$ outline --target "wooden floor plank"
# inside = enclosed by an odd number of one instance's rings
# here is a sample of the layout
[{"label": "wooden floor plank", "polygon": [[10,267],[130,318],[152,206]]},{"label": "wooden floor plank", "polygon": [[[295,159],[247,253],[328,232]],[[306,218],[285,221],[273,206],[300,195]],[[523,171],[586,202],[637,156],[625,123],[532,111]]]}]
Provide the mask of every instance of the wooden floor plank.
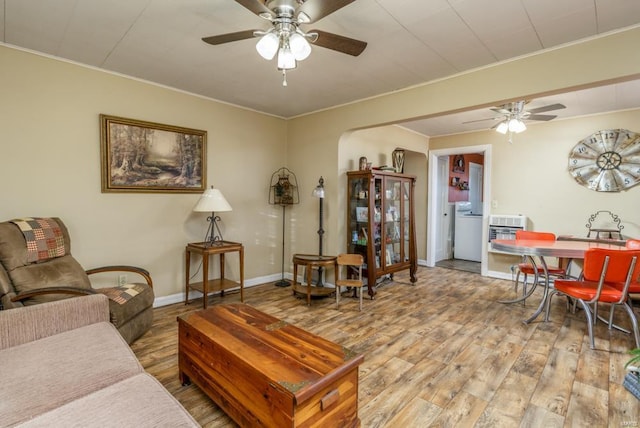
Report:
[{"label": "wooden floor plank", "polygon": [[430,426],[440,413],[441,413],[442,409],[427,401],[426,401],[417,397],[411,400],[396,416],[389,421],[388,426],[393,427],[401,427],[405,428]]},{"label": "wooden floor plank", "polygon": [[564,423],[568,426],[593,427],[603,427],[607,426],[608,416],[608,391],[593,387],[577,381],[573,383],[573,389]]},{"label": "wooden floor plank", "polygon": [[463,427],[465,426],[472,427],[481,416],[487,404],[487,402],[463,391],[455,396],[447,405],[431,425],[435,427],[449,427],[458,426]]},{"label": "wooden floor plank", "polygon": [[546,365],[540,377],[535,391],[531,399],[531,403],[562,416],[566,415],[567,408],[572,390],[572,386],[575,374],[577,368],[578,354],[554,348],[551,352]]},{"label": "wooden floor plank", "polygon": [[[513,296],[512,282],[454,270],[421,267],[418,271],[418,283],[411,285],[407,272],[397,273],[379,289],[374,301],[365,297],[363,311],[359,312],[357,299],[345,296],[337,309],[334,298],[316,299],[307,307],[305,299],[293,295],[290,287],[276,287],[271,283],[245,289],[245,302],[268,314],[363,354],[366,360],[360,368],[359,413],[363,427],[389,427],[468,426],[485,427],[640,426],[640,402],[621,385],[625,374],[622,367],[629,357],[626,351],[635,346],[631,336],[599,324],[595,330],[597,350],[590,351],[584,313],[568,314],[564,298],[553,298],[550,322],[546,323],[540,317],[531,324],[522,323],[537,307],[542,292],[536,290],[525,306],[499,304],[497,300]],[[196,299],[187,306],[181,303],[155,309],[153,328],[131,346],[146,370],[160,381],[205,428],[235,427],[234,423],[194,385],[183,386],[179,383],[177,368],[177,316],[201,309],[203,301]],[[239,293],[232,291],[209,299],[209,305],[239,302]],[[620,310],[616,312],[616,324],[628,325],[627,315]],[[596,409],[588,404],[594,400],[598,402]]]}]

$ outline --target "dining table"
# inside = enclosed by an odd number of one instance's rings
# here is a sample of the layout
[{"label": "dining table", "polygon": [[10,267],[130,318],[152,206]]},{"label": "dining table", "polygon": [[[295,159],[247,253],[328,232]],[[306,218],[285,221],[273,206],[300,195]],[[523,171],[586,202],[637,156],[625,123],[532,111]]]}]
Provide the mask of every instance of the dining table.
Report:
[{"label": "dining table", "polygon": [[[547,264],[545,258],[558,258],[560,265],[567,266],[571,260],[584,259],[586,251],[592,248],[601,248],[625,251],[625,247],[617,241],[608,242],[600,239],[562,240],[549,241],[545,240],[514,240],[496,239],[491,241],[491,246],[493,250],[516,255],[520,255],[528,257],[535,264],[534,257],[537,257],[543,270],[545,278],[542,299],[536,311],[528,318],[524,321],[525,325],[535,320],[543,311],[548,297],[551,284],[549,276]],[[536,287],[534,285],[526,295],[518,299],[502,302],[505,303],[512,303],[524,300],[530,296]],[[537,280],[533,283],[537,285]]]}]

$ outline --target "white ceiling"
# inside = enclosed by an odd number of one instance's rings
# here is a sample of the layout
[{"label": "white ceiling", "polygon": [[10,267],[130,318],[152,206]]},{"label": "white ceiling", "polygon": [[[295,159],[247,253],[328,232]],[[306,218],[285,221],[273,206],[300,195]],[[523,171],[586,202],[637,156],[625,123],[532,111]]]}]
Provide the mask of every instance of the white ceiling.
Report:
[{"label": "white ceiling", "polygon": [[[640,0],[357,0],[315,23],[302,28],[307,31],[315,28],[368,42],[368,46],[358,58],[315,46],[311,56],[287,74],[288,86],[284,87],[275,63],[262,59],[255,50],[256,38],[215,46],[202,42],[202,37],[250,29],[266,29],[271,25],[232,0],[0,0],[0,34],[4,43],[143,79],[281,117],[291,117],[394,91],[428,81],[640,23]],[[564,117],[640,106],[640,87],[636,81],[625,84],[533,100],[528,105],[529,109],[556,102],[566,105],[567,109],[549,113]],[[490,110],[485,109],[406,124],[410,128],[431,136],[489,128],[495,124],[491,121],[465,125],[461,122],[494,116]]]}]

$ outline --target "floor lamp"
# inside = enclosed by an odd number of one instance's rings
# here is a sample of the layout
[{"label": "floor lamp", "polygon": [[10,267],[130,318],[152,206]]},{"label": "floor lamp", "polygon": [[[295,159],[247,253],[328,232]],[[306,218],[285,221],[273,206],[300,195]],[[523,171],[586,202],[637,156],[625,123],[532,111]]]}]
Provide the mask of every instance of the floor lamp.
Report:
[{"label": "floor lamp", "polygon": [[282,167],[273,173],[271,177],[269,195],[269,203],[273,205],[280,205],[282,208],[282,264],[281,268],[282,276],[281,280],[277,281],[275,285],[281,287],[286,287],[290,285],[289,281],[285,280],[284,275],[285,243],[285,210],[287,206],[299,203],[299,197],[296,175],[286,167]]},{"label": "floor lamp", "polygon": [[[325,196],[324,184],[324,180],[321,175],[318,184],[312,192],[312,196],[319,198],[319,228],[317,232],[319,237],[319,248],[318,255],[321,256],[323,255],[323,237],[324,233],[323,224],[323,200]],[[322,278],[322,267],[318,267],[318,276],[317,287],[323,287]]]}]

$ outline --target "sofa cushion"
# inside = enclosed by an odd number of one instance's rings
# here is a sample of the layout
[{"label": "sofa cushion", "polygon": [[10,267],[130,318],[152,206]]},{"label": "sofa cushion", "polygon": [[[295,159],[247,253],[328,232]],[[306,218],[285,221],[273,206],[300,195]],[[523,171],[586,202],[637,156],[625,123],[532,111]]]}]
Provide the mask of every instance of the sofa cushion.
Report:
[{"label": "sofa cushion", "polygon": [[53,426],[68,427],[149,427],[198,427],[199,425],[174,397],[170,395],[158,381],[148,374],[142,373],[80,398],[65,405],[34,418],[20,425],[24,427],[37,427],[48,428]]},{"label": "sofa cushion", "polygon": [[12,425],[29,419],[144,371],[142,367],[129,347],[112,324],[104,322],[83,327],[3,350],[0,354],[0,412],[3,425]]}]

